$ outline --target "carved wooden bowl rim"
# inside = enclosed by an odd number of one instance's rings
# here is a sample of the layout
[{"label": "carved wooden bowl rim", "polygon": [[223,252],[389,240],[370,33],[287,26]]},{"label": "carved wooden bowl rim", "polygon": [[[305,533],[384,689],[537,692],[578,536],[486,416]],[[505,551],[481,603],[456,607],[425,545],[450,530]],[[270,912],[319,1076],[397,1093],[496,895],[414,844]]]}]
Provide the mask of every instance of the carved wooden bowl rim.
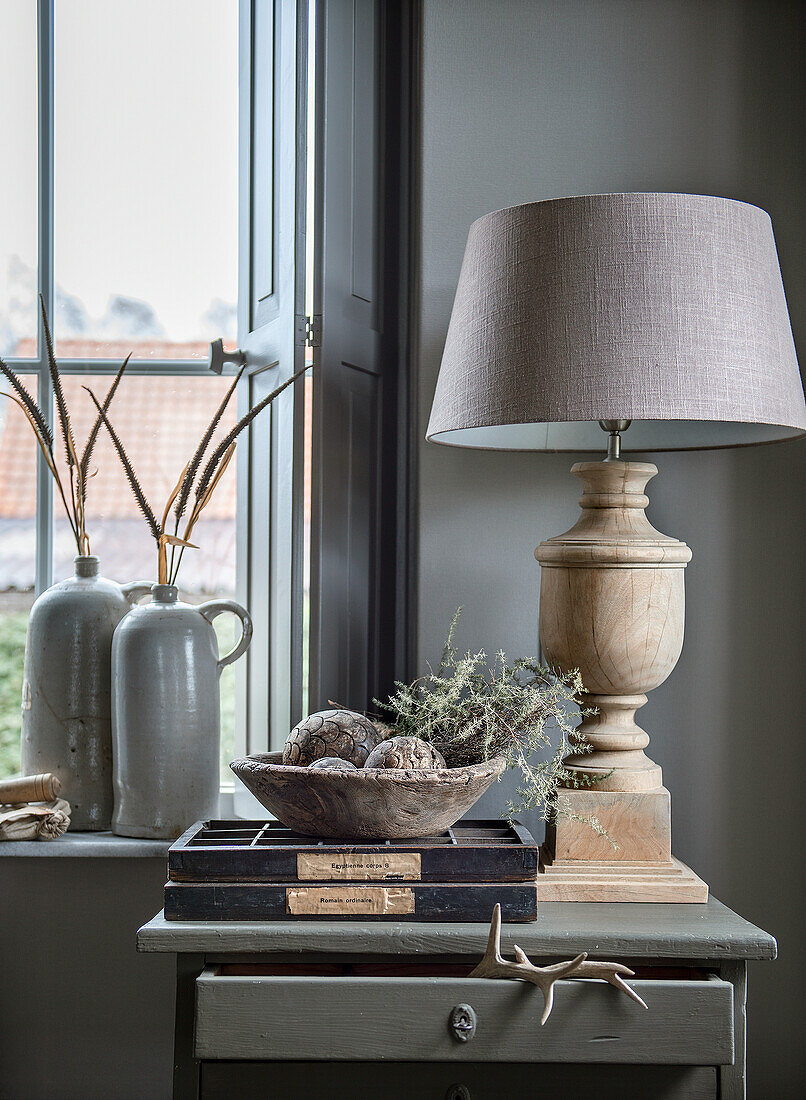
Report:
[{"label": "carved wooden bowl rim", "polygon": [[230,767],[257,799],[285,825],[293,830],[313,836],[379,840],[418,837],[447,829],[457,821],[504,771],[507,760],[502,756],[464,767],[433,769],[391,769],[321,770],[282,764],[282,753],[268,753],[232,760]]},{"label": "carved wooden bowl rim", "polygon": [[280,777],[296,776],[311,779],[314,784],[332,783],[334,779],[354,782],[369,778],[398,784],[402,782],[410,783],[414,780],[430,783],[467,783],[468,779],[476,777],[482,778],[491,773],[501,774],[506,766],[506,759],[500,755],[475,764],[451,768],[428,769],[358,768],[351,770],[312,769],[306,766],[282,764],[282,751],[262,754],[254,754],[231,761],[230,768],[237,775],[242,771]]}]

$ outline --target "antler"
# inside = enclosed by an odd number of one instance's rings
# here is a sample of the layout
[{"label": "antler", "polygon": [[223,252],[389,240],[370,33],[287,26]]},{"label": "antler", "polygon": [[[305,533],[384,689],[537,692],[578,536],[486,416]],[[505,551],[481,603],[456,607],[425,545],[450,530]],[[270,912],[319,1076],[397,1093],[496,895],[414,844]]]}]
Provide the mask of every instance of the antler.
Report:
[{"label": "antler", "polygon": [[502,957],[500,941],[502,913],[500,904],[496,904],[493,912],[487,946],[483,959],[475,969],[470,973],[469,977],[489,978],[513,978],[527,981],[537,986],[544,995],[544,1008],[541,1020],[541,1025],[545,1024],[553,1008],[554,984],[557,980],[572,975],[587,958],[587,953],[580,954],[573,960],[544,967],[535,967],[519,947],[514,948],[518,962],[508,962]]},{"label": "antler", "polygon": [[516,962],[507,961],[502,957],[500,944],[502,913],[500,904],[496,904],[493,912],[487,946],[482,960],[468,977],[518,979],[530,982],[540,988],[544,998],[544,1008],[541,1019],[541,1027],[545,1023],[552,1011],[554,1000],[554,983],[561,978],[595,977],[607,981],[646,1008],[647,1006],[640,996],[623,981],[622,975],[633,976],[633,971],[621,964],[606,962],[587,962],[587,953],[581,953],[572,960],[543,967],[534,966],[520,947],[513,945]]},{"label": "antler", "polygon": [[634,977],[634,971],[625,965],[606,961],[584,961],[572,976],[576,978],[596,978],[604,980],[625,994],[648,1011],[648,1006],[638,993],[623,980],[623,976]]}]

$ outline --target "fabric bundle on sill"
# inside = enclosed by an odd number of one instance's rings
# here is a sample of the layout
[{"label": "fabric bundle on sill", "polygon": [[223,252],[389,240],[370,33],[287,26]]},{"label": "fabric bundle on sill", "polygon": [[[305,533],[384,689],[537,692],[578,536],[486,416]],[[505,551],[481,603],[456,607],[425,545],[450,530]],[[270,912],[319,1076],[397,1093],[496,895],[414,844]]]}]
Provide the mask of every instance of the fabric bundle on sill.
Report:
[{"label": "fabric bundle on sill", "polygon": [[52,772],[33,775],[0,781],[0,841],[39,840],[51,840],[63,835],[69,827],[71,809],[68,802],[58,797],[62,782]]},{"label": "fabric bundle on sill", "polygon": [[66,832],[69,826],[71,809],[69,803],[63,799],[57,798],[48,802],[40,803],[27,803],[0,806],[0,840],[16,841],[27,840],[49,840],[58,838]]}]

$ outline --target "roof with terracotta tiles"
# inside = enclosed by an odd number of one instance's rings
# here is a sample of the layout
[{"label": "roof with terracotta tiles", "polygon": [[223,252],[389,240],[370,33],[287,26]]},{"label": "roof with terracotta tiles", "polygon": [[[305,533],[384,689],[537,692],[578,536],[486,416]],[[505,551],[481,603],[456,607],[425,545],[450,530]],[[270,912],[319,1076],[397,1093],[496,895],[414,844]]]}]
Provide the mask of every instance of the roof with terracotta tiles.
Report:
[{"label": "roof with terracotta tiles", "polygon": [[[109,412],[110,420],[120,436],[153,509],[159,514],[185,465],[189,460],[232,380],[211,375],[189,377],[132,375],[124,376]],[[0,411],[0,517],[22,518],[35,515],[35,443],[23,413],[8,401]],[[87,507],[89,526],[94,518],[128,518],[140,515],[106,429],[100,431],[91,466],[98,471],[89,484]],[[112,378],[65,375],[62,380],[77,447],[81,451],[94,421],[95,409],[83,386],[89,385],[101,401]],[[235,516],[235,463],[231,464],[205,511],[206,518],[230,518]],[[234,396],[212,441],[211,448],[235,423],[236,409]],[[77,358],[83,354],[79,341],[70,341],[70,348],[61,348],[66,356]],[[56,443],[60,460],[65,456]]]}]

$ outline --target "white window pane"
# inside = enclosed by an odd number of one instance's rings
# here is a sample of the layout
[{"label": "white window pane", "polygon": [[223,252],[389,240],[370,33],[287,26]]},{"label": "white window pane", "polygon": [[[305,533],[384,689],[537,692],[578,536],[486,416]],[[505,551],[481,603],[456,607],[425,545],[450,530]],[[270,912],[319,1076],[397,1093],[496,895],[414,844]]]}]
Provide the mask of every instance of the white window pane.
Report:
[{"label": "white window pane", "polygon": [[58,355],[71,358],[118,357],[132,349],[141,358],[203,358],[208,340],[219,336],[234,339],[237,280],[237,168],[238,0],[55,0],[55,273],[57,290],[55,328]]},{"label": "white window pane", "polygon": [[30,0],[3,0],[0,5],[0,155],[3,163],[0,208],[0,356],[36,356],[37,224],[37,157],[36,5]]},{"label": "white window pane", "polygon": [[[8,399],[0,397],[0,779],[19,774],[20,750],[21,696],[25,639],[28,617],[34,597],[36,519],[35,515],[37,446],[32,432],[22,412]],[[22,381],[29,393],[36,399],[37,387],[36,377],[23,376]],[[10,392],[9,384],[3,378],[0,393]]]}]

